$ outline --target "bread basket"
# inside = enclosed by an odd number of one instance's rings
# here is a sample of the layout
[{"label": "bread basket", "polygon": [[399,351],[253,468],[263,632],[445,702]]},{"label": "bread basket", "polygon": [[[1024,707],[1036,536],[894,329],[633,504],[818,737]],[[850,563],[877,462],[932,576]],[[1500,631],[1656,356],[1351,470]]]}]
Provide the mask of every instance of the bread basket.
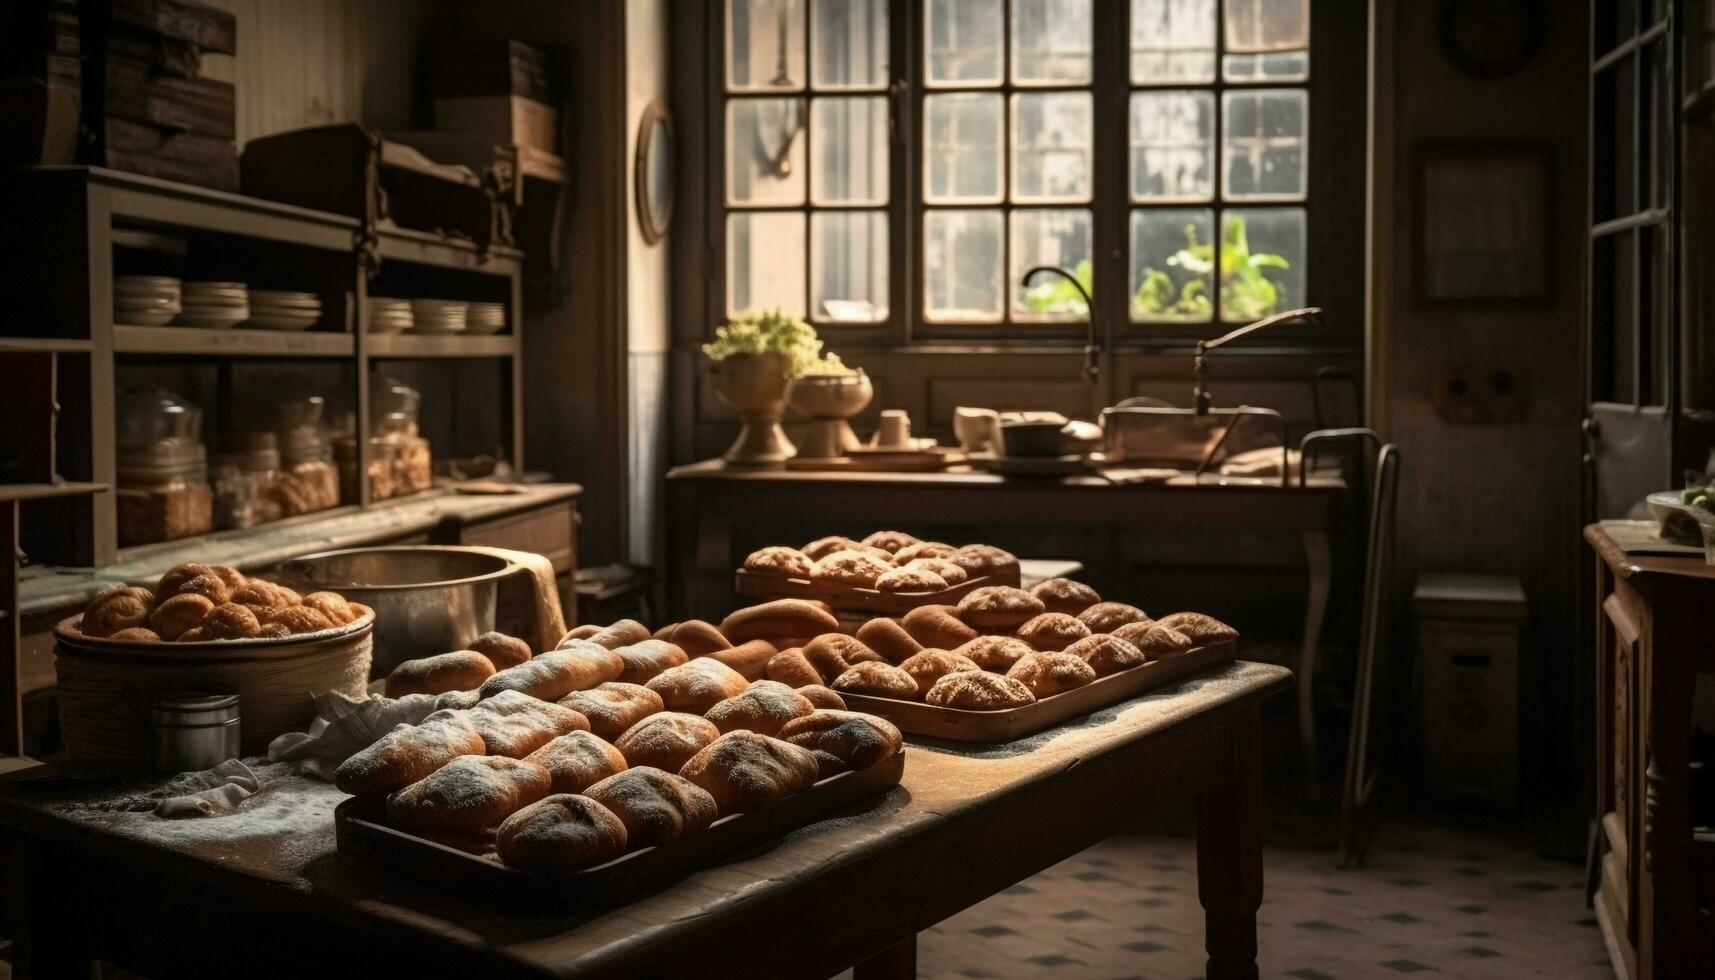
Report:
[{"label": "bread basket", "polygon": [[85,636],[78,628],[81,616],[65,618],[54,628],[60,724],[65,745],[79,759],[149,763],[153,744],[149,719],[150,704],[164,695],[192,691],[238,693],[240,700],[242,751],[247,755],[263,753],[272,739],[285,732],[306,730],[315,714],[311,695],[334,691],[361,698],[368,680],[372,654],[374,610],[355,604],[362,615],[341,627],[285,637],[196,642],[130,642]]}]

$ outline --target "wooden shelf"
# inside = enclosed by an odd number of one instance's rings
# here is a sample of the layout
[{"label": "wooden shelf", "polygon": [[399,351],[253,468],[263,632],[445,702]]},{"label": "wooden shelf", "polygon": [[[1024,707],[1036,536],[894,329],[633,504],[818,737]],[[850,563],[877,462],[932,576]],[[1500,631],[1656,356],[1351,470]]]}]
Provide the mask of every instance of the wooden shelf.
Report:
[{"label": "wooden shelf", "polygon": [[245,329],[212,329],[178,326],[148,326],[114,325],[114,351],[124,353],[275,357],[352,357],[356,351],[352,334],[323,331],[280,331]]},{"label": "wooden shelf", "polygon": [[415,230],[398,228],[379,228],[377,232],[377,249],[382,259],[404,261],[502,276],[512,276],[522,269],[522,253],[515,249],[502,246],[492,246],[484,252],[479,252],[473,242]]},{"label": "wooden shelf", "polygon": [[103,493],[109,489],[106,484],[82,482],[62,482],[58,483],[0,484],[0,502],[24,501]]},{"label": "wooden shelf", "polygon": [[64,338],[0,338],[0,352],[13,353],[89,353],[94,351],[93,341],[88,339]]},{"label": "wooden shelf", "polygon": [[372,334],[365,340],[370,357],[397,358],[485,358],[514,356],[517,352],[516,337],[505,334],[482,336],[436,335],[399,334]]}]

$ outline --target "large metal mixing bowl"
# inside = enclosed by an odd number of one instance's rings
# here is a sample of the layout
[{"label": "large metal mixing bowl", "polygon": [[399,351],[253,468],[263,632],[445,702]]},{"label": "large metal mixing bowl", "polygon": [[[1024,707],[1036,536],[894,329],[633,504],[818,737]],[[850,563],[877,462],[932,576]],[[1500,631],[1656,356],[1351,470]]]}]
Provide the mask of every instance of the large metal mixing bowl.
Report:
[{"label": "large metal mixing bowl", "polygon": [[279,579],[300,591],[331,590],[375,610],[372,677],[384,677],[405,660],[462,649],[479,635],[494,628],[498,582],[518,569],[504,558],[471,549],[442,546],[353,548],[312,554],[282,563]]}]

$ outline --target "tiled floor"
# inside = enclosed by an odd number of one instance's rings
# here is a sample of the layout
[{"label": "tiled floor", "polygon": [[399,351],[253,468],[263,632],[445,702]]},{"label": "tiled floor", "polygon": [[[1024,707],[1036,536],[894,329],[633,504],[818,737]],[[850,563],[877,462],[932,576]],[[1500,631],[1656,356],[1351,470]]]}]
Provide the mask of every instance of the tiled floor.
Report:
[{"label": "tiled floor", "polygon": [[[1328,852],[1270,847],[1265,853],[1265,898],[1259,917],[1260,970],[1264,977],[1326,978],[1381,977],[1432,972],[1451,977],[1492,978],[1551,976],[1564,980],[1612,976],[1593,913],[1584,907],[1581,867],[1536,856],[1529,841],[1505,841],[1499,835],[1393,821],[1383,825],[1365,868],[1336,871]],[[1187,978],[1204,974],[1203,929],[1196,889],[1194,841],[1188,837],[1127,835],[1111,839],[936,926],[919,939],[920,978]]]}]

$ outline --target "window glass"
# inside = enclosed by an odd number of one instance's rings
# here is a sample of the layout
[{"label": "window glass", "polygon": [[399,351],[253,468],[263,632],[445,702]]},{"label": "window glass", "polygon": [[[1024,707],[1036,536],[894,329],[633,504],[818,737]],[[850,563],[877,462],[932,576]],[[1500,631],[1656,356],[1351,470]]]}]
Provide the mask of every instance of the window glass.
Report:
[{"label": "window glass", "polygon": [[1212,82],[1215,76],[1215,0],[1131,0],[1131,80],[1136,84]]},{"label": "window glass", "polygon": [[1013,0],[1011,12],[1011,79],[1016,85],[1066,85],[1087,84],[1093,78],[1092,45],[1092,13],[1090,0]]},{"label": "window glass", "polygon": [[1093,189],[1093,99],[1089,92],[1056,92],[1013,95],[1012,136],[1012,198],[1017,202],[1087,201]]},{"label": "window glass", "polygon": [[996,210],[929,210],[924,217],[924,250],[925,312],[930,319],[971,322],[994,322],[1002,318],[1003,212]]},{"label": "window glass", "polygon": [[1130,305],[1133,320],[1149,322],[1204,322],[1212,319],[1216,300],[1213,268],[1214,262],[1213,211],[1206,208],[1156,208],[1132,211],[1130,223],[1131,253],[1134,257],[1130,282]]},{"label": "window glass", "polygon": [[811,316],[820,321],[860,323],[882,321],[888,317],[888,224],[886,212],[877,211],[817,211],[811,215]]},{"label": "window glass", "polygon": [[776,307],[801,316],[805,314],[805,216],[801,211],[780,212],[735,212],[729,215],[727,236],[728,270],[727,291],[729,316],[743,311]]},{"label": "window glass", "polygon": [[999,85],[1003,77],[1003,50],[1002,41],[1003,19],[1002,0],[927,0],[925,8],[927,39],[924,45],[926,56],[926,82],[931,87],[950,85],[966,86]]},{"label": "window glass", "polygon": [[1002,151],[1002,95],[959,93],[930,95],[924,99],[924,198],[930,203],[990,202],[1001,199],[1003,162]]},{"label": "window glass", "polygon": [[1300,199],[1305,195],[1307,179],[1305,160],[1307,112],[1307,96],[1303,89],[1263,89],[1226,92],[1223,97],[1223,155],[1224,195],[1237,200],[1277,199],[1282,200]]},{"label": "window glass", "polygon": [[1308,78],[1309,0],[1226,0],[1224,17],[1226,52],[1223,61],[1223,75],[1229,81],[1294,81]]},{"label": "window glass", "polygon": [[1148,90],[1133,93],[1131,98],[1130,129],[1130,178],[1131,194],[1133,201],[1207,201],[1214,191],[1214,97],[1212,91]]},{"label": "window glass", "polygon": [[796,90],[804,88],[805,73],[803,40],[805,5],[797,0],[727,0],[726,37],[727,86],[730,91]]},{"label": "window glass", "polygon": [[747,98],[730,100],[727,109],[727,202],[741,205],[789,205],[802,203],[805,198],[804,141],[802,137],[803,100],[796,98]]},{"label": "window glass", "polygon": [[815,0],[812,9],[812,81],[817,90],[881,90],[887,86],[889,43],[886,0]]},{"label": "window glass", "polygon": [[1304,304],[1305,212],[1302,208],[1272,208],[1268,209],[1235,209],[1224,211],[1221,248],[1220,305],[1224,320],[1249,321]]},{"label": "window glass", "polygon": [[811,190],[813,204],[885,204],[888,196],[887,100],[877,97],[819,98],[812,101],[811,134],[812,151]]},{"label": "window glass", "polygon": [[1060,267],[1072,272],[1089,292],[1093,293],[1091,254],[1091,212],[1083,209],[1069,210],[1020,209],[1011,213],[1009,282],[1013,291],[1012,312],[1015,320],[1079,319],[1087,314],[1087,306],[1074,288],[1061,277],[1044,273],[1033,279],[1030,288],[1022,284],[1024,273],[1034,267],[1044,265]]}]

